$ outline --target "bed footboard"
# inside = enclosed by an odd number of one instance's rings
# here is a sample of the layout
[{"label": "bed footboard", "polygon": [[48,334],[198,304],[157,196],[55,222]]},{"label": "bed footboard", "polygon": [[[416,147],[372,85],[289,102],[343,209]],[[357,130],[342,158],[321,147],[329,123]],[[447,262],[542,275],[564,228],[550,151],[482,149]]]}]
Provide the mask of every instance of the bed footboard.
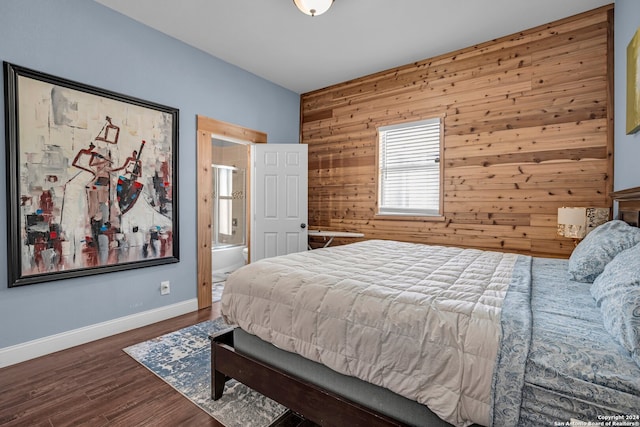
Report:
[{"label": "bed footboard", "polygon": [[217,400],[221,398],[223,394],[225,384],[227,380],[232,378],[217,370],[215,360],[218,358],[216,353],[223,350],[217,350],[223,345],[233,348],[233,328],[229,328],[210,335],[209,337],[211,341],[211,397],[213,400]]},{"label": "bed footboard", "polygon": [[229,379],[233,378],[315,423],[322,426],[338,426],[343,425],[369,427],[374,426],[404,426],[405,424],[358,404],[248,356],[236,351],[233,346],[233,328],[211,335],[211,387],[212,399],[217,400],[222,396],[225,382]]}]

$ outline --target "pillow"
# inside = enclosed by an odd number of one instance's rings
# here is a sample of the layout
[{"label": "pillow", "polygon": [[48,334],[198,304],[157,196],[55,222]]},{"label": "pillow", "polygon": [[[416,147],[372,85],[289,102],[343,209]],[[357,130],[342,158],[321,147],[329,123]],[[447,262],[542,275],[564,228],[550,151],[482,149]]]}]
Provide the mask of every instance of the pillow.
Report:
[{"label": "pillow", "polygon": [[637,245],[618,254],[605,268],[602,274],[595,279],[590,291],[602,313],[605,328],[624,348],[630,352],[633,359],[640,367],[640,244]]},{"label": "pillow", "polygon": [[614,220],[605,223],[599,226],[589,233],[578,245],[573,252],[569,259],[568,270],[573,280],[580,282],[592,283],[604,269],[607,264],[620,252],[633,246],[640,243],[640,228],[633,227],[620,220]]}]

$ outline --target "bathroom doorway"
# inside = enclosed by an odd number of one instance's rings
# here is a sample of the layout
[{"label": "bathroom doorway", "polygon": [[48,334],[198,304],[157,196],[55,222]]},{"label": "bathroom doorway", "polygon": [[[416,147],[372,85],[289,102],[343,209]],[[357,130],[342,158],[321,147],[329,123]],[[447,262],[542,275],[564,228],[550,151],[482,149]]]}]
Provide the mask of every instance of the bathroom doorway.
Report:
[{"label": "bathroom doorway", "polygon": [[246,176],[249,160],[248,143],[241,141],[233,141],[214,135],[212,139],[212,162],[213,193],[212,220],[213,224],[212,241],[212,278],[215,292],[215,284],[224,281],[231,272],[245,264],[248,256],[247,241],[247,210],[248,200],[246,196],[248,191]]},{"label": "bathroom doorway", "polygon": [[[249,148],[251,143],[266,143],[268,134],[202,116],[197,116],[197,245],[198,267],[197,276],[198,282],[197,287],[198,309],[210,307],[212,303],[213,273],[214,269],[225,269],[233,263],[243,262],[242,246],[249,247],[251,238],[249,217],[251,212],[249,183],[251,179],[251,171],[249,167]],[[216,170],[226,169],[223,173],[227,178],[215,178],[219,182],[226,181],[223,199],[228,201],[222,203],[224,213],[231,209],[224,221],[214,221],[215,208],[214,185],[214,174],[220,174]],[[236,199],[240,196],[234,188],[233,168],[236,168],[236,177],[243,174],[239,170],[244,169],[244,210],[243,217],[233,208],[234,190]],[[233,144],[238,150],[238,159],[232,161],[225,157],[221,159],[215,155],[214,141],[223,141],[218,144]],[[231,255],[232,263],[222,266],[227,263],[220,258],[225,255]],[[244,165],[240,157],[240,151],[244,152]],[[242,233],[244,244],[238,244]],[[223,254],[225,244],[228,252]],[[215,256],[216,264],[211,263]],[[236,218],[234,235],[234,218]],[[227,191],[230,184],[231,192]],[[235,248],[236,254],[230,249]],[[247,255],[250,261],[250,251]]]}]

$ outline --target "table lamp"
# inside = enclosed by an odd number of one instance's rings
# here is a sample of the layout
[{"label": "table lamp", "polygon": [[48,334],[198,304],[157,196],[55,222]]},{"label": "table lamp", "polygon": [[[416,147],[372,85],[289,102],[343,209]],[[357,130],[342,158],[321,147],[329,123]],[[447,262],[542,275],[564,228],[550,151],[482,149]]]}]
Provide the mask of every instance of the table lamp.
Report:
[{"label": "table lamp", "polygon": [[564,237],[573,238],[577,245],[578,240],[582,239],[592,230],[598,226],[608,221],[609,217],[609,208],[575,207],[562,207],[558,209],[557,224],[558,222],[557,235]]}]

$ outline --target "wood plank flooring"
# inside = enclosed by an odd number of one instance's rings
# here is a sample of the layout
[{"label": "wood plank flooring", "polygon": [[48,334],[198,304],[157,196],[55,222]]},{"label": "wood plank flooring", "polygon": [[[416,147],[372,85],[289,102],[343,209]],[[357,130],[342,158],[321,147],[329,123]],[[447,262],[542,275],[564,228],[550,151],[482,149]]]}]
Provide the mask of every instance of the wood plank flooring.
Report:
[{"label": "wood plank flooring", "polygon": [[214,304],[213,308],[205,309],[28,361],[0,369],[0,426],[128,426],[223,426],[121,350],[127,346],[219,316],[219,304]]},{"label": "wood plank flooring", "polygon": [[[126,347],[200,322],[220,316],[219,303],[214,303],[212,307],[58,352],[8,367],[0,369],[0,427],[27,426],[31,427],[102,426],[151,426],[155,427],[172,426],[202,426],[225,427],[214,419],[122,351]],[[318,427],[312,423],[289,411],[273,423],[271,427]]]}]

